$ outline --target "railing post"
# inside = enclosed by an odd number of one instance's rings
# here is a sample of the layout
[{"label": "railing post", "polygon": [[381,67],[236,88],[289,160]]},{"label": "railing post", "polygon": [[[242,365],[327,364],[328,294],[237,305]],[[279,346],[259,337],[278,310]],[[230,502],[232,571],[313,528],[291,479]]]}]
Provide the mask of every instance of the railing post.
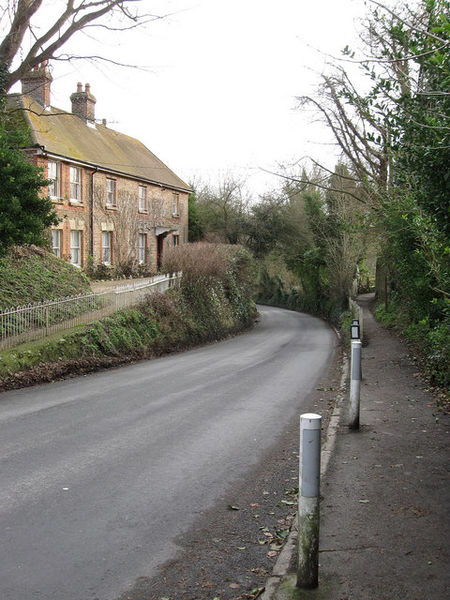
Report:
[{"label": "railing post", "polygon": [[48,336],[49,332],[49,306],[50,305],[46,304],[45,309],[45,317],[46,327],[46,336]]},{"label": "railing post", "polygon": [[362,344],[360,340],[353,339],[351,342],[351,369],[350,392],[349,424],[349,428],[359,430],[360,414],[360,394],[361,372],[361,352]]},{"label": "railing post", "polygon": [[300,416],[300,449],[299,472],[298,527],[298,552],[297,587],[304,588],[314,588],[318,586],[318,563],[320,516],[319,508],[320,488],[320,452],[321,416],[313,413],[307,413]]}]

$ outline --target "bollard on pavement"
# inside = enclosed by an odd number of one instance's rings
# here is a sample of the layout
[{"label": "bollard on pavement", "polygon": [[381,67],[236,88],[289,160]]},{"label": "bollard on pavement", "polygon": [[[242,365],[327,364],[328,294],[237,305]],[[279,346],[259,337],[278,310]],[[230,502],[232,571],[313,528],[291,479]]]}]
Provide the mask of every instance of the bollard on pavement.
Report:
[{"label": "bollard on pavement", "polygon": [[299,479],[298,522],[298,552],[297,587],[304,588],[314,588],[318,586],[319,523],[320,471],[320,452],[321,416],[313,413],[307,413],[300,416],[300,446]]},{"label": "bollard on pavement", "polygon": [[361,352],[362,344],[360,340],[353,340],[351,342],[351,370],[350,391],[349,428],[354,429],[359,429],[360,415],[360,395],[361,373]]}]

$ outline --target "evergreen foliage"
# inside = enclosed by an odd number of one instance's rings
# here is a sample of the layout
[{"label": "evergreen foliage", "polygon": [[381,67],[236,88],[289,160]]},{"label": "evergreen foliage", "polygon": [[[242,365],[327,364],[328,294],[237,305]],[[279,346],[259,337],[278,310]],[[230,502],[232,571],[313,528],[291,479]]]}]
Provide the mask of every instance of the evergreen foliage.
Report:
[{"label": "evergreen foliage", "polygon": [[188,199],[188,210],[189,214],[188,221],[188,225],[189,229],[188,234],[188,238],[190,242],[197,242],[202,240],[204,235],[204,229],[199,215],[198,202],[196,195],[195,190],[189,194]]},{"label": "evergreen foliage", "polygon": [[42,197],[41,190],[47,183],[40,168],[30,163],[21,148],[27,145],[28,136],[26,132],[14,126],[10,121],[6,112],[4,89],[5,85],[5,70],[0,70],[0,243],[0,255],[4,255],[10,246],[24,244],[44,244],[46,240],[45,230],[58,221],[49,198]]}]

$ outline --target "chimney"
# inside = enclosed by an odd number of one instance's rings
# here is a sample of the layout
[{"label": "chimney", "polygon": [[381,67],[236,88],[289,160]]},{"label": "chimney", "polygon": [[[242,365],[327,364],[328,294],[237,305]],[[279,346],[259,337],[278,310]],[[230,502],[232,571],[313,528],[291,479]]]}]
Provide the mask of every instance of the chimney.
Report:
[{"label": "chimney", "polygon": [[85,91],[82,90],[82,83],[77,83],[77,91],[70,95],[70,99],[72,103],[72,113],[86,121],[95,122],[95,107],[96,99],[90,92],[90,84],[86,83],[85,86]]},{"label": "chimney", "polygon": [[22,89],[22,94],[31,97],[45,107],[50,106],[50,91],[51,83],[53,79],[48,68],[48,61],[44,61],[39,65],[35,66],[32,71],[28,73],[21,79]]}]

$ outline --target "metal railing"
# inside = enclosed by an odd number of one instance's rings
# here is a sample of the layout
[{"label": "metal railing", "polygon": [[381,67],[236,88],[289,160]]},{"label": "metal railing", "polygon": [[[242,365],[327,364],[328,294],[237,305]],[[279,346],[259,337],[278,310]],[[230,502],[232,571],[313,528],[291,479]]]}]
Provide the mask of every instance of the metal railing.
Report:
[{"label": "metal railing", "polygon": [[98,293],[90,293],[62,298],[0,310],[0,349],[10,348],[22,343],[46,337],[57,332],[66,330],[82,324],[87,324],[125,308],[138,304],[144,300],[146,296],[157,291],[164,292],[182,277],[180,272],[172,275],[160,275],[136,282],[118,285],[110,290]]}]

